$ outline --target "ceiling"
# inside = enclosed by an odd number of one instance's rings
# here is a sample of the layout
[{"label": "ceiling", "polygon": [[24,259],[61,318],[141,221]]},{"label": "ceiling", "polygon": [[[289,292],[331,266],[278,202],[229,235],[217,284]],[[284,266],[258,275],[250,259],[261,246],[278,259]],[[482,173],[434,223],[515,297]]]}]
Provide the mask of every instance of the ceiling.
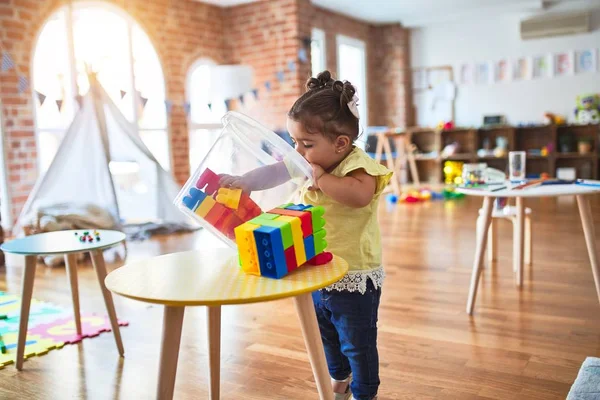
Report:
[{"label": "ceiling", "polygon": [[[452,21],[477,18],[481,19],[493,16],[512,14],[531,16],[548,12],[563,12],[596,9],[600,9],[600,0],[311,0],[314,5],[372,23],[390,23],[399,22],[408,27],[416,27]],[[225,7],[252,2],[257,0],[197,0]]]}]

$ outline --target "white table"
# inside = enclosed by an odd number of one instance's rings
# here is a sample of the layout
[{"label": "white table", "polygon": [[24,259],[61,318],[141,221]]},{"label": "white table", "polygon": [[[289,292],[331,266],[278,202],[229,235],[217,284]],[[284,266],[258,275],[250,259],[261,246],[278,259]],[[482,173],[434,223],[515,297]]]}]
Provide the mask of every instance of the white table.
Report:
[{"label": "white table", "polygon": [[571,184],[559,185],[545,185],[520,189],[511,189],[517,185],[506,184],[506,189],[495,191],[470,188],[457,188],[456,191],[466,195],[483,197],[483,205],[480,223],[482,224],[478,230],[474,262],[466,311],[470,315],[472,314],[476,297],[483,261],[484,252],[487,244],[488,232],[491,221],[494,199],[500,197],[515,198],[517,210],[517,228],[513,239],[515,243],[513,256],[516,267],[516,285],[521,288],[523,272],[524,228],[524,198],[550,197],[567,196],[572,195],[576,196],[592,270],[598,297],[600,302],[600,272],[598,264],[595,240],[595,234],[592,215],[588,195],[600,193],[600,180],[596,182],[599,186],[587,186]]}]

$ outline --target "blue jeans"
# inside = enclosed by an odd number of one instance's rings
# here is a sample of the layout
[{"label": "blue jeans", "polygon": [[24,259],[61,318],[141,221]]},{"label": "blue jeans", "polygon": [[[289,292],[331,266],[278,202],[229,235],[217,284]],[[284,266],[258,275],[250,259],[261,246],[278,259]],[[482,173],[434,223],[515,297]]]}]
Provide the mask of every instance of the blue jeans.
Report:
[{"label": "blue jeans", "polygon": [[378,311],[382,289],[375,289],[370,279],[365,294],[358,292],[328,291],[324,290],[313,292],[313,299],[330,375],[334,380],[344,380],[352,373],[353,377],[351,385],[351,390],[354,398],[358,400],[372,400],[376,395],[380,384],[379,373],[379,360],[377,348],[377,329]]}]

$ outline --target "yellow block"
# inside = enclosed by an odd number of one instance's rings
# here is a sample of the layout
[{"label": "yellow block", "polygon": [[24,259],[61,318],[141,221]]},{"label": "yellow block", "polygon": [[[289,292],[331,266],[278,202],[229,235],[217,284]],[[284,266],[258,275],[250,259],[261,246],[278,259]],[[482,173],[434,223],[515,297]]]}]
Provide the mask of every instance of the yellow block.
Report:
[{"label": "yellow block", "polygon": [[211,197],[207,196],[203,201],[198,207],[195,212],[199,217],[205,218],[208,213],[213,207],[216,203],[214,199]]},{"label": "yellow block", "polygon": [[303,233],[300,218],[296,217],[281,215],[276,220],[284,221],[290,223],[292,230],[293,243],[298,267],[306,263],[306,255],[304,243]]},{"label": "yellow block", "polygon": [[237,244],[240,257],[241,265],[243,271],[249,274],[260,275],[260,270],[254,234],[255,229],[259,228],[259,225],[257,225],[247,222],[241,225],[240,225],[234,229]]}]

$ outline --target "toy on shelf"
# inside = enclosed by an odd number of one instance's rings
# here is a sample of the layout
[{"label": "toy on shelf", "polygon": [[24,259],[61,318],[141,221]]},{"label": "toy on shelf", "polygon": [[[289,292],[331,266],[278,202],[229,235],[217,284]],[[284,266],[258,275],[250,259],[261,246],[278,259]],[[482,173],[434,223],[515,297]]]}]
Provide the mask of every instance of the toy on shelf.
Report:
[{"label": "toy on shelf", "polygon": [[452,155],[457,154],[460,150],[460,144],[457,142],[453,142],[448,144],[443,148],[441,155],[442,153],[442,157],[448,157]]},{"label": "toy on shelf", "polygon": [[462,169],[465,162],[457,161],[445,161],[443,170],[444,174],[444,182],[447,184],[462,184]]},{"label": "toy on shelf", "polygon": [[279,279],[305,264],[319,265],[327,263],[332,260],[332,254],[323,252],[327,245],[323,207],[317,207],[302,205],[286,204],[258,216],[235,228],[235,236],[239,251],[240,264],[242,269],[245,273]]},{"label": "toy on shelf", "polygon": [[545,113],[544,114],[544,121],[546,125],[564,125],[566,122],[565,117],[553,113],[547,112]]},{"label": "toy on shelf", "polygon": [[445,130],[445,131],[454,129],[455,127],[455,126],[453,121],[443,121],[439,122],[436,128],[439,130]]},{"label": "toy on shelf", "polygon": [[574,113],[576,123],[584,125],[587,124],[600,124],[600,95],[596,94],[588,94],[590,95],[577,96],[577,105]]}]

